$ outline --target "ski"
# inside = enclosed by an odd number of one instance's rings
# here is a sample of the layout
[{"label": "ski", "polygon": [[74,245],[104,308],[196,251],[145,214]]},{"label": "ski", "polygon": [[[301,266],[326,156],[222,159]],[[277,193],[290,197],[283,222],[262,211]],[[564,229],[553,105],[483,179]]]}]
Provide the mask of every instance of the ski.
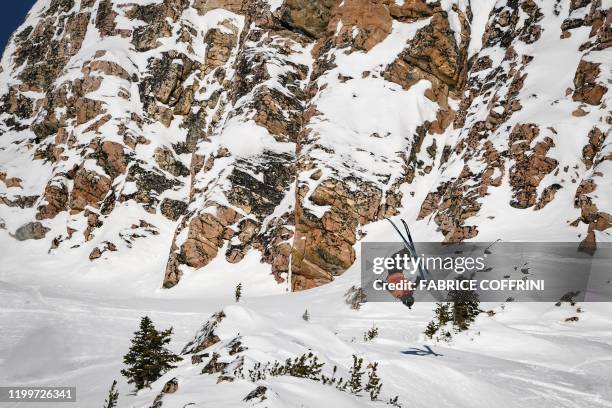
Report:
[{"label": "ski", "polygon": [[[387,218],[387,219],[391,224],[401,238],[403,242],[405,247],[410,253],[411,257],[418,257],[415,245],[410,232],[408,225],[405,220],[401,219],[402,224],[406,232],[406,237],[397,226],[391,219]],[[423,268],[419,265],[418,277],[417,275],[418,280],[424,279],[431,274],[429,272],[425,267],[425,271],[423,271]]]},{"label": "ski", "polygon": [[[416,248],[409,229],[408,225],[405,220],[401,219],[401,221],[406,231],[407,236],[410,243],[414,251],[414,252],[416,256]],[[428,278],[429,277],[432,276],[431,275],[425,266],[423,266],[424,272],[423,271],[420,265],[419,266],[419,272],[421,276],[422,279],[426,279],[426,274]]]},{"label": "ski", "polygon": [[409,251],[411,256],[416,256],[416,251],[413,245],[411,245],[394,222],[391,219],[387,218],[385,219],[391,224],[402,240],[405,248]]}]

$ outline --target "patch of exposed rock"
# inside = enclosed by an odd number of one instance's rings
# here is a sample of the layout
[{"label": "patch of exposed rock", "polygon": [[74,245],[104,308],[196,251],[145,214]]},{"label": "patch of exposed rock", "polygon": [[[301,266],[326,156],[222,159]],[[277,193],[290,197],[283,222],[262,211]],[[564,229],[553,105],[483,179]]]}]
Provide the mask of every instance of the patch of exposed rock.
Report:
[{"label": "patch of exposed rock", "polygon": [[40,222],[32,222],[19,227],[15,232],[16,233],[12,236],[19,241],[23,241],[32,239],[37,240],[43,239],[46,235],[46,234],[50,229],[46,227]]}]

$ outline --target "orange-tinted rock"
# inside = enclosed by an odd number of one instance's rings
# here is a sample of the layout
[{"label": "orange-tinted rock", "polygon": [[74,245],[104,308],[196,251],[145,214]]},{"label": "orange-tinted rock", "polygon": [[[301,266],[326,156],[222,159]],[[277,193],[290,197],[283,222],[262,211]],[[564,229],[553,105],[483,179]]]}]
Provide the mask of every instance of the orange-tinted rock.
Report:
[{"label": "orange-tinted rock", "polygon": [[237,40],[236,33],[228,33],[219,29],[212,29],[207,32],[204,40],[207,45],[206,60],[207,71],[211,71],[215,68],[225,64],[228,60],[232,51],[236,44]]},{"label": "orange-tinted rock", "polygon": [[[305,191],[298,193],[299,205],[296,210],[296,230],[292,252],[291,265],[294,289],[298,290],[309,286],[311,282],[316,282],[316,285],[333,280],[334,276],[342,274],[355,261],[355,252],[352,246],[357,242],[356,229],[358,225],[368,223],[378,218],[381,205],[382,194],[376,187],[359,180],[340,181],[335,179],[327,179],[320,183],[309,198],[304,198]],[[301,202],[307,200],[318,206],[330,206],[321,219],[310,214],[306,206],[311,204]],[[355,182],[357,187],[350,188],[348,183]]]},{"label": "orange-tinted rock", "polygon": [[554,146],[553,140],[547,136],[542,142],[538,142],[532,150],[529,143],[539,134],[539,129],[536,125],[528,124],[523,124],[515,126],[510,136],[508,144],[510,157],[515,160],[515,164],[509,170],[510,181],[514,194],[514,200],[509,204],[516,208],[527,208],[536,204],[537,196],[537,188],[544,177],[555,169],[558,163],[555,159],[550,158],[546,156],[549,149]]},{"label": "orange-tinted rock", "polygon": [[110,179],[88,170],[81,168],[76,174],[74,178],[74,184],[70,199],[70,203],[69,205],[73,213],[82,211],[86,206],[90,205],[94,207],[98,207],[100,202],[106,195],[110,189],[111,183]]},{"label": "orange-tinted rock", "polygon": [[23,180],[17,177],[8,177],[3,180],[4,183],[7,188],[22,188],[21,183],[22,181]]},{"label": "orange-tinted rock", "polygon": [[162,393],[169,394],[175,393],[178,389],[179,387],[179,383],[177,378],[172,378],[171,380],[167,381],[162,389]]},{"label": "orange-tinted rock", "polygon": [[400,5],[394,1],[390,1],[389,8],[390,12],[393,17],[400,20],[408,20],[410,21],[430,17],[436,10],[435,4],[428,4],[429,2],[422,0],[406,0]]},{"label": "orange-tinted rock", "polygon": [[218,249],[222,246],[225,227],[234,223],[238,215],[234,210],[226,207],[218,206],[216,216],[206,213],[196,218],[192,219],[189,225],[189,230],[187,238],[181,249],[181,255],[184,260],[186,265],[196,268],[200,268],[206,265],[217,255]]},{"label": "orange-tinted rock", "polygon": [[539,210],[545,207],[549,203],[554,200],[557,191],[562,188],[561,185],[555,183],[547,187],[543,190],[537,203],[534,208],[535,210]]},{"label": "orange-tinted rock", "polygon": [[336,0],[285,0],[281,9],[281,20],[291,27],[301,31],[314,38],[319,38],[325,36],[328,31],[328,24],[330,19],[332,7],[336,4]]},{"label": "orange-tinted rock", "polygon": [[245,0],[194,0],[193,6],[198,12],[198,14],[203,15],[212,10],[219,8],[227,10],[234,12],[239,13],[243,11]]},{"label": "orange-tinted rock", "polygon": [[93,237],[93,230],[101,226],[103,222],[100,222],[98,214],[92,213],[87,214],[87,212],[86,211],[87,217],[87,227],[84,232],[84,235],[85,241],[90,241]]},{"label": "orange-tinted rock", "polygon": [[342,28],[334,35],[334,42],[337,47],[341,48],[346,46],[350,46],[358,49],[368,51],[387,37],[391,31],[392,25],[392,19],[385,0],[344,0],[341,5],[336,7],[333,12],[332,17],[329,23],[329,27],[334,29],[339,26]]},{"label": "orange-tinted rock", "polygon": [[38,212],[36,216],[36,220],[50,219],[55,217],[60,212],[68,209],[68,201],[69,197],[68,190],[65,184],[51,182],[47,184],[43,197],[46,202],[38,208]]},{"label": "orange-tinted rock", "polygon": [[125,173],[127,166],[127,158],[124,152],[124,147],[122,144],[106,140],[96,147],[96,161],[98,165],[104,169],[109,176],[113,179],[118,176]]},{"label": "orange-tinted rock", "polygon": [[80,125],[85,123],[99,115],[102,111],[102,102],[86,98],[81,98],[76,104],[76,124]]},{"label": "orange-tinted rock", "polygon": [[[457,86],[460,82],[463,73],[466,56],[465,48],[466,44],[456,44],[455,38],[453,32],[450,28],[448,20],[442,13],[437,13],[432,16],[430,24],[425,27],[418,30],[416,35],[409,43],[407,48],[402,54],[402,58],[407,62],[434,76],[451,87]],[[463,31],[469,32],[469,27],[464,19],[463,22]]]},{"label": "orange-tinted rock", "polygon": [[95,121],[85,129],[85,132],[94,132],[99,133],[99,128],[108,122],[113,118],[110,114],[107,114]]},{"label": "orange-tinted rock", "polygon": [[599,153],[606,139],[606,135],[599,128],[595,127],[588,133],[588,143],[584,147],[582,153],[584,162],[588,170],[593,166],[596,155]]},{"label": "orange-tinted rock", "polygon": [[102,251],[97,247],[95,247],[91,252],[89,256],[89,259],[92,261],[101,257],[102,255]]},{"label": "orange-tinted rock", "polygon": [[94,60],[83,66],[81,70],[82,74],[89,75],[95,72],[100,72],[106,75],[118,77],[125,80],[129,80],[130,76],[128,72],[122,67],[116,63],[110,61],[98,60]]},{"label": "orange-tinted rock", "polygon": [[575,88],[573,96],[574,101],[587,103],[591,105],[599,105],[608,88],[597,82],[597,80],[600,73],[599,63],[595,63],[584,60],[581,60],[576,71],[574,79],[574,86]]}]

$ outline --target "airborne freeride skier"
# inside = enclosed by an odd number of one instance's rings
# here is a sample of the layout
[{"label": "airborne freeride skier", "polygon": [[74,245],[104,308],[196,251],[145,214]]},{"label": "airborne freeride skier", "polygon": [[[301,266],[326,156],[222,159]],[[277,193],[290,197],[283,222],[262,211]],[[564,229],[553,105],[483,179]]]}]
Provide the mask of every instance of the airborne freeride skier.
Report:
[{"label": "airborne freeride skier", "polygon": [[[387,282],[397,284],[401,282],[406,283],[401,286],[406,289],[390,290],[391,295],[398,299],[406,306],[410,309],[415,301],[413,292],[409,289],[410,285],[408,285],[409,279],[405,277],[403,269],[393,269],[388,271]],[[405,230],[406,235],[403,234],[393,221],[387,219],[391,224],[402,240],[404,247],[401,251],[397,252],[394,256],[398,254],[402,256],[406,254],[412,258],[416,258],[417,254],[415,246],[407,224],[404,220],[401,220]],[[417,286],[420,280],[425,279],[429,273],[426,268],[421,268],[420,265],[413,287]]]},{"label": "airborne freeride skier", "polygon": [[[405,277],[403,270],[399,269],[388,270],[388,275],[386,279],[386,283],[390,283],[397,285],[402,282],[405,284],[399,287],[402,287],[406,289],[400,289],[390,290],[391,295],[400,300],[403,304],[409,308],[411,308],[415,301],[412,292],[409,288],[409,279]],[[401,251],[397,252],[394,256],[398,254],[402,255],[407,253],[406,249]],[[417,276],[417,284],[419,278]]]}]

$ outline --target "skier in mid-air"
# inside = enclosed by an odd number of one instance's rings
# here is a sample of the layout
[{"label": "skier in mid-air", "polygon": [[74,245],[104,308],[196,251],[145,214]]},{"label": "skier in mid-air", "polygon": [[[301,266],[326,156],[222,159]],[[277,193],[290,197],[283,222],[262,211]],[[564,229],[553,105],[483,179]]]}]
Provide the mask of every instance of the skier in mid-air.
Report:
[{"label": "skier in mid-air", "polygon": [[[394,284],[398,286],[403,287],[403,289],[388,290],[393,296],[402,302],[406,307],[411,308],[415,301],[412,291],[409,288],[409,279],[405,277],[403,270],[399,269],[394,269],[389,271],[385,282]],[[406,250],[402,250],[393,255],[394,256],[398,254],[402,255],[408,252]],[[404,282],[404,285],[400,286],[400,282]],[[417,284],[418,282],[418,276],[417,278]]]},{"label": "skier in mid-air", "polygon": [[[413,291],[409,289],[410,285],[408,285],[409,279],[405,277],[403,269],[393,269],[388,271],[387,282],[397,284],[404,281],[403,289],[390,290],[391,295],[399,300],[410,309],[415,301]],[[397,252],[394,256],[398,254],[402,256],[405,254],[412,258],[416,258],[417,254],[415,246],[407,224],[404,220],[401,220],[405,230],[405,236],[400,230],[394,222],[389,219],[387,219],[391,224],[402,240],[404,247],[401,251]],[[420,280],[425,279],[429,273],[427,269],[419,267],[413,286],[417,286]]]}]

